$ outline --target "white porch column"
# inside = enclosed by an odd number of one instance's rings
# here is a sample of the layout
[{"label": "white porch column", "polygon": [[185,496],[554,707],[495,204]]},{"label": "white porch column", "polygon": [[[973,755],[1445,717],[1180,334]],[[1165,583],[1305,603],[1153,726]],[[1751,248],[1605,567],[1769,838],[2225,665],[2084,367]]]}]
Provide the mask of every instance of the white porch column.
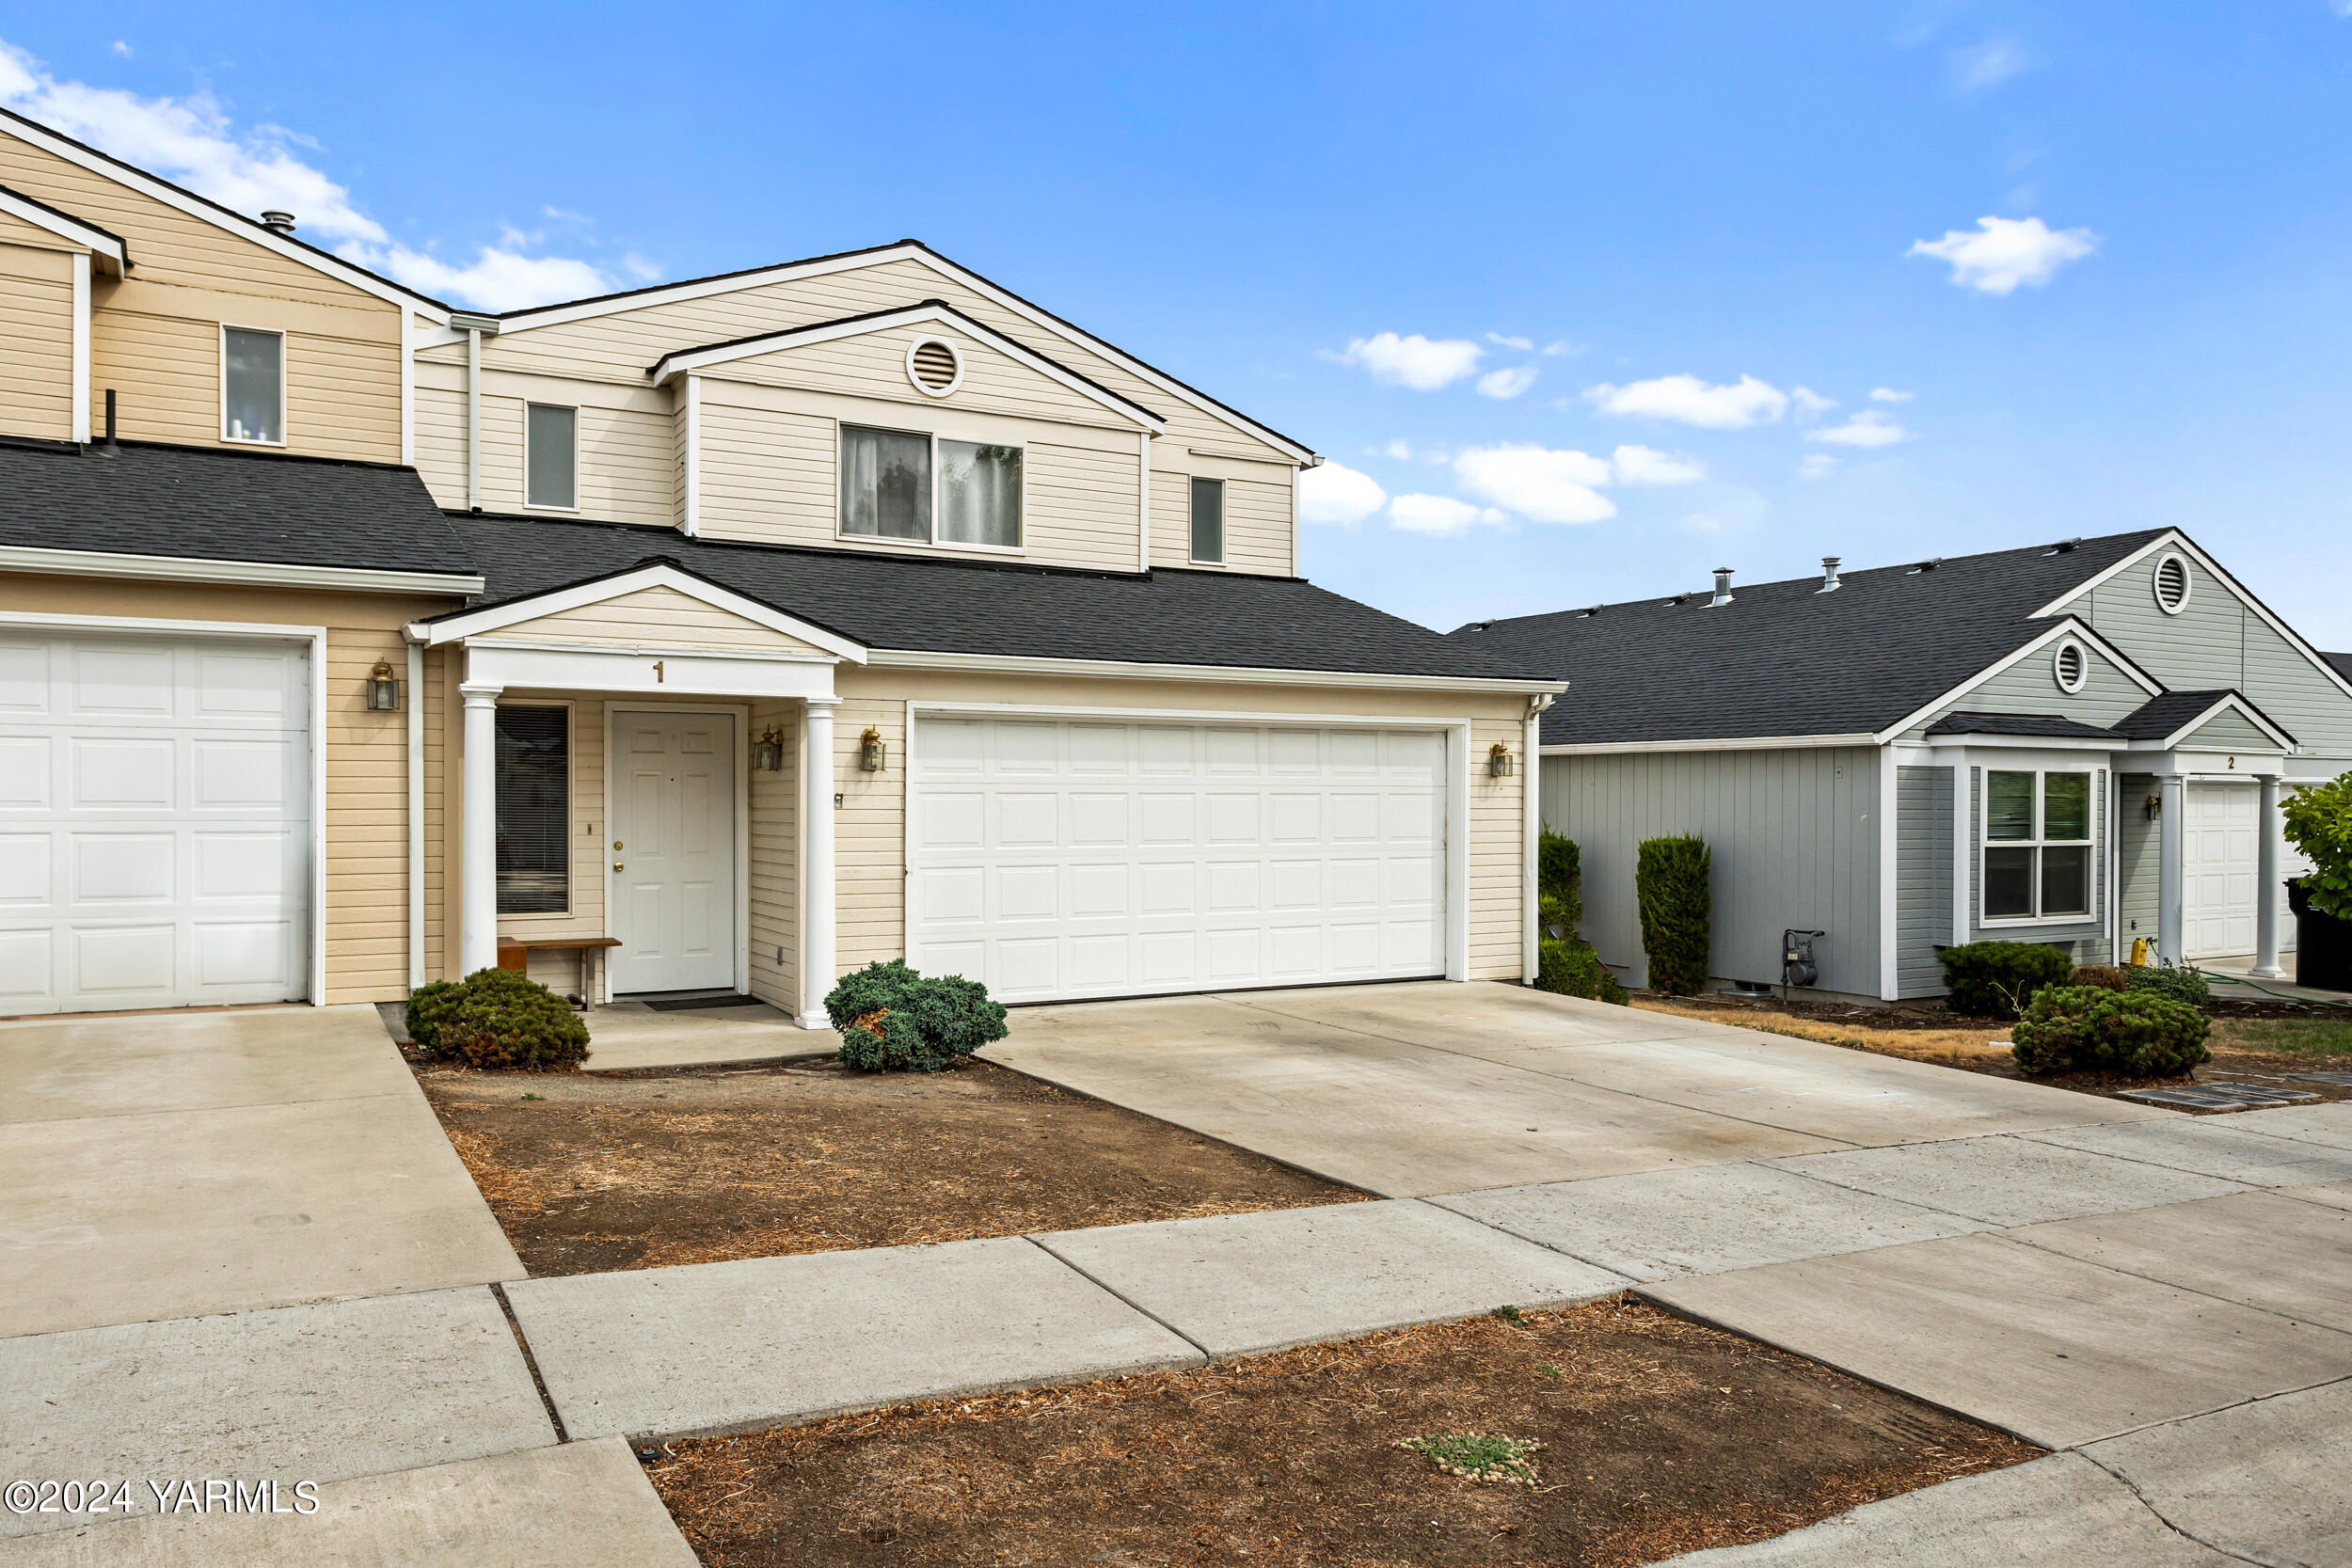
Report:
[{"label": "white porch column", "polygon": [[2280,873],[2282,829],[2280,777],[2265,773],[2259,781],[2256,960],[2252,974],[2264,978],[2284,978],[2284,972],[2279,961],[2280,904],[2283,896]]},{"label": "white porch column", "polygon": [[459,686],[463,701],[461,926],[459,953],[461,975],[497,965],[496,903],[497,835],[495,779],[496,738],[495,711],[501,686],[468,683]]},{"label": "white porch column", "polygon": [[2160,800],[2158,947],[2161,958],[2175,965],[2182,963],[2185,942],[2185,789],[2184,777],[2176,773],[2162,776]]},{"label": "white porch column", "polygon": [[812,1029],[830,1026],[821,1000],[833,988],[836,976],[834,847],[835,834],[834,728],[833,712],[838,698],[805,698],[804,814],[802,920],[802,1025]]}]

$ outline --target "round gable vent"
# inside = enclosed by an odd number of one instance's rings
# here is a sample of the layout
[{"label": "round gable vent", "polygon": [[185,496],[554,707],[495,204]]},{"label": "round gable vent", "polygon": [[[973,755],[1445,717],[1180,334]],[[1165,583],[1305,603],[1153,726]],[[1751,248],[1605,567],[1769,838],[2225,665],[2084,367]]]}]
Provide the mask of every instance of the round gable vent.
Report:
[{"label": "round gable vent", "polygon": [[2190,599],[2192,580],[2185,559],[2177,553],[2168,554],[2159,560],[2153,578],[2153,595],[2159,608],[2168,614],[2179,614]]},{"label": "round gable vent", "polygon": [[918,389],[930,396],[944,397],[955,391],[960,384],[963,368],[960,356],[952,345],[939,339],[924,339],[916,341],[909,350],[907,367],[910,379]]},{"label": "round gable vent", "polygon": [[2085,652],[2079,644],[2070,641],[2060,644],[2054,657],[2054,674],[2058,687],[2069,693],[2077,692],[2083,689],[2087,676],[2087,661]]}]

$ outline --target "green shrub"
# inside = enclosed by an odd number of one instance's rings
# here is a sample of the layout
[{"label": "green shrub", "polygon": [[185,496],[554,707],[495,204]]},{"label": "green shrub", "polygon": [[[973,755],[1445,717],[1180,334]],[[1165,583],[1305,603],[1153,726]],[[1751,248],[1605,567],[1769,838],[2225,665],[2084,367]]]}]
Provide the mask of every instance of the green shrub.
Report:
[{"label": "green shrub", "polygon": [[2076,966],[2068,983],[2072,985],[2092,987],[2120,992],[2129,989],[2125,974],[2122,968],[2101,965]]},{"label": "green shrub", "polygon": [[865,1070],[937,1071],[1008,1033],[1004,1007],[989,999],[984,985],[957,976],[924,977],[901,960],[873,963],[842,978],[824,1002],[828,1017],[844,1040],[838,1057],[846,1066]]},{"label": "green shrub", "polygon": [[1940,955],[1947,991],[1947,1009],[1968,1018],[2016,1019],[2042,988],[2067,985],[2074,968],[2070,958],[2058,948],[2044,944],[1997,941],[1983,941],[1947,948]]},{"label": "green shrub", "polygon": [[1628,1005],[1627,991],[1599,958],[1592,945],[1581,938],[1556,940],[1546,938],[1540,941],[1537,988],[1551,992],[1623,1006]]},{"label": "green shrub", "polygon": [[2326,784],[2296,789],[2282,803],[2283,833],[2311,861],[2313,870],[2299,879],[2312,907],[2323,913],[2352,920],[2352,770]]},{"label": "green shrub", "polygon": [[2157,964],[2130,967],[2124,971],[2125,989],[2131,992],[2161,996],[2199,1009],[2207,1007],[2211,1001],[2210,986],[2202,974],[2195,969],[2161,961]]},{"label": "green shrub", "polygon": [[2018,1069],[2031,1076],[2072,1071],[2099,1071],[2132,1077],[2175,1077],[2212,1058],[2205,1042],[2212,1025],[2201,1012],[2182,1003],[2145,991],[2120,993],[2103,988],[2053,986],[2040,990],[2013,1032],[2012,1052]]},{"label": "green shrub", "polygon": [[489,968],[475,972],[460,982],[435,982],[412,993],[405,1015],[410,1037],[430,1055],[481,1069],[559,1070],[576,1069],[589,1054],[589,1030],[565,1002],[520,972]]},{"label": "green shrub", "polygon": [[1565,938],[1574,939],[1581,922],[1581,853],[1577,843],[1546,828],[1539,836],[1537,890],[1540,917],[1545,926],[1559,925]]},{"label": "green shrub", "polygon": [[1709,885],[1710,855],[1705,841],[1692,835],[1646,840],[1638,847],[1636,889],[1650,989],[1662,993],[1691,995],[1703,991],[1709,974],[1711,907]]}]

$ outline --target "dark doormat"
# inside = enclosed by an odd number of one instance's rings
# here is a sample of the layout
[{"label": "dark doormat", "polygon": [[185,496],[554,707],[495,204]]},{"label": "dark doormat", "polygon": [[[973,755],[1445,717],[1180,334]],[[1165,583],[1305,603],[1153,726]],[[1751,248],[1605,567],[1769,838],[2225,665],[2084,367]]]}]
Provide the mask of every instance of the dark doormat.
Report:
[{"label": "dark doormat", "polygon": [[659,1012],[727,1008],[766,1005],[758,997],[739,993],[725,993],[713,995],[685,996],[649,996],[635,998],[651,1009]]}]

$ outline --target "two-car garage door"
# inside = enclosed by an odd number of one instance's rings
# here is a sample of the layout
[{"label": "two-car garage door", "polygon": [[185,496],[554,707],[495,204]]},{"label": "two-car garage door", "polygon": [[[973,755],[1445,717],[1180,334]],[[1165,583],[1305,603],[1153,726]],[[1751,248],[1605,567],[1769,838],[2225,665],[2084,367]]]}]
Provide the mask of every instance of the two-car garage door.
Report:
[{"label": "two-car garage door", "polygon": [[310,688],[307,642],[193,637],[58,634],[18,626],[0,628],[0,1015],[299,999],[307,993],[310,865]]},{"label": "two-car garage door", "polygon": [[1443,731],[984,717],[920,717],[912,753],[909,887],[912,960],[922,971],[980,978],[1000,1000],[1024,1001],[1442,975],[1447,966],[1447,740]]}]

